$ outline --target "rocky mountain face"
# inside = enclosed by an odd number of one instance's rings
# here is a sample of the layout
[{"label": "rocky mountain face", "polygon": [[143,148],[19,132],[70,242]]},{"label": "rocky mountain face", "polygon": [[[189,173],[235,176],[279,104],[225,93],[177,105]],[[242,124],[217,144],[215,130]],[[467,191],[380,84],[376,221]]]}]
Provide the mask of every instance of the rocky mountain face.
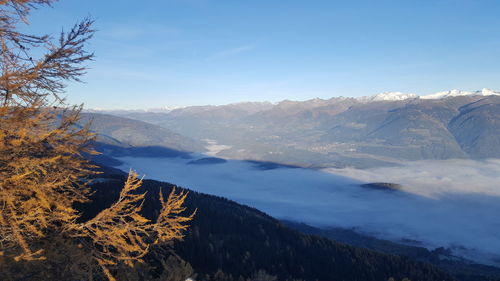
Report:
[{"label": "rocky mountain face", "polygon": [[[500,96],[496,92],[484,90],[477,92],[458,92],[454,91],[439,93],[434,97],[427,96],[419,97],[389,93],[368,98],[348,98],[316,99],[305,101],[283,101],[276,104],[266,103],[245,103],[220,106],[188,107],[160,113],[146,112],[131,112],[111,113],[151,123],[181,134],[198,141],[209,140],[225,146],[223,150],[217,152],[217,156],[232,158],[270,161],[317,167],[332,166],[338,167],[351,166],[363,168],[378,165],[390,165],[402,160],[469,158],[478,159],[492,157],[500,157]],[[145,128],[143,135],[147,136],[151,130]]]}]

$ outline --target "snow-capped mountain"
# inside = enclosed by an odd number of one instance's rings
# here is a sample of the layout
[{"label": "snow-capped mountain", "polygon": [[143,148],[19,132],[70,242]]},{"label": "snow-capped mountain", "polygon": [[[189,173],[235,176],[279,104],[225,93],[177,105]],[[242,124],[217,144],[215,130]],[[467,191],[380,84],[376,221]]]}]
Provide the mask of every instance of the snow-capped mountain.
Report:
[{"label": "snow-capped mountain", "polygon": [[494,91],[490,89],[485,88],[477,91],[464,91],[456,89],[436,93],[427,95],[423,95],[409,94],[398,92],[386,92],[378,94],[371,96],[367,96],[359,98],[358,100],[366,102],[377,101],[398,101],[417,98],[420,99],[442,99],[450,97],[465,96],[483,96],[500,95],[500,92]]},{"label": "snow-capped mountain", "polygon": [[362,101],[368,101],[366,102],[373,101],[397,101],[409,99],[418,98],[418,95],[414,94],[407,94],[400,92],[385,92],[383,93],[377,94],[372,96],[359,98]]},{"label": "snow-capped mountain", "polygon": [[439,92],[437,93],[428,95],[420,96],[421,99],[441,99],[450,97],[465,96],[485,96],[496,95],[500,95],[500,92],[492,91],[494,90],[484,88],[484,89],[476,91],[463,91],[455,89],[448,91]]}]

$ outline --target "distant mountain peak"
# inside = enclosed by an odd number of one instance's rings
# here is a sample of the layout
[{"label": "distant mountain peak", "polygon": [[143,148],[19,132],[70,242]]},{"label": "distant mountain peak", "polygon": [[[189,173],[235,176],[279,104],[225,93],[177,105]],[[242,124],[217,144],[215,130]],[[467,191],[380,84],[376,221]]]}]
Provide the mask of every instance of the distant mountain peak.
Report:
[{"label": "distant mountain peak", "polygon": [[483,88],[482,90],[472,91],[466,91],[455,89],[439,92],[433,94],[425,95],[418,95],[410,93],[394,92],[385,92],[381,93],[371,96],[366,96],[358,98],[358,100],[363,102],[382,101],[400,101],[410,99],[442,99],[450,97],[467,96],[483,96],[500,95],[500,92],[492,90],[487,88]]},{"label": "distant mountain peak", "polygon": [[484,88],[480,91],[483,96],[492,95],[500,95],[500,92],[492,90],[487,88]]},{"label": "distant mountain peak", "polygon": [[85,109],[85,112],[96,113],[130,114],[137,113],[163,113],[176,112],[179,110],[198,111],[209,111],[218,108],[229,108],[254,113],[271,109],[273,107],[283,107],[299,105],[319,106],[333,103],[338,101],[355,100],[365,103],[371,102],[396,101],[401,101],[417,99],[424,99],[428,100],[439,99],[443,99],[451,97],[470,96],[500,96],[500,91],[495,91],[488,88],[484,88],[476,91],[467,91],[456,89],[448,90],[426,95],[419,95],[411,93],[405,93],[397,91],[392,91],[384,92],[370,96],[356,97],[345,97],[341,96],[333,97],[329,99],[315,98],[307,100],[291,100],[287,99],[273,102],[267,101],[245,101],[221,105],[185,106],[164,106],[155,108],[137,109],[113,109],[97,108]]},{"label": "distant mountain peak", "polygon": [[409,94],[404,93],[400,92],[384,92],[372,96],[359,98],[362,101],[398,101],[410,99],[418,98],[418,95],[409,93]]},{"label": "distant mountain peak", "polygon": [[490,89],[484,88],[482,90],[474,91],[464,91],[456,89],[440,92],[433,94],[428,95],[420,96],[421,99],[441,99],[450,97],[467,96],[485,96],[496,95],[500,95],[500,92],[494,91]]},{"label": "distant mountain peak", "polygon": [[155,108],[150,108],[144,110],[147,112],[158,113],[169,112],[173,110],[183,108],[182,106],[161,106],[163,107]]}]

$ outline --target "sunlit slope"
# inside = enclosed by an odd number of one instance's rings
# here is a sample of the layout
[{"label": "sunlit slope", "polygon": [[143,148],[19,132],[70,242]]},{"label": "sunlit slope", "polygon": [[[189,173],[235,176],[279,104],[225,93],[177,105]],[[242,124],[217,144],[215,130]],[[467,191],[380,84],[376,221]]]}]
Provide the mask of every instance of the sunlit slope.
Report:
[{"label": "sunlit slope", "polygon": [[247,104],[182,108],[162,113],[126,113],[127,117],[145,120],[200,141],[207,139],[213,140],[228,147],[217,155],[230,158],[263,160],[304,165],[341,167],[345,166],[368,167],[393,164],[399,161],[409,160],[500,157],[500,97],[495,95],[485,96],[470,96],[464,95],[438,99],[364,100],[349,98],[334,98],[327,100],[316,99],[302,102],[284,101],[277,104],[261,103],[251,103],[251,109],[246,109]]},{"label": "sunlit slope", "polygon": [[136,147],[147,146],[158,146],[183,151],[203,151],[204,147],[203,143],[177,133],[165,128],[141,121],[132,119],[105,114],[93,113],[82,113],[79,124],[91,123],[91,130],[97,133],[97,140],[104,143],[123,146],[132,146]]}]

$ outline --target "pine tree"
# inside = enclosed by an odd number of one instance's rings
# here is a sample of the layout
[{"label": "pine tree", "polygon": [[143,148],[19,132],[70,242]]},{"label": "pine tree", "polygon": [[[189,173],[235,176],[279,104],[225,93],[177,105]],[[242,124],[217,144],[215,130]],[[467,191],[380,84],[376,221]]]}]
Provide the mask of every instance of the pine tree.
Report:
[{"label": "pine tree", "polygon": [[[52,3],[57,0],[0,0],[0,231],[0,257],[5,261],[41,263],[56,254],[46,240],[61,241],[60,245],[77,245],[82,255],[91,257],[84,262],[85,266],[69,266],[73,270],[86,269],[92,275],[95,267],[100,268],[109,280],[115,280],[109,269],[124,265],[132,267],[144,257],[155,244],[180,238],[192,216],[183,216],[184,209],[183,204],[187,194],[173,191],[165,201],[161,196],[162,209],[156,221],[150,221],[139,214],[145,196],[135,192],[141,183],[136,174],[131,172],[117,202],[87,222],[76,222],[80,215],[74,204],[88,202],[91,193],[89,177],[96,173],[94,167],[83,155],[96,153],[91,146],[95,138],[88,125],[82,128],[76,125],[82,106],[69,106],[63,96],[67,81],[79,81],[86,69],[84,64],[93,58],[93,54],[85,50],[86,43],[93,37],[93,19],[86,18],[55,39],[45,35],[39,36],[18,32],[19,25],[28,23],[27,18],[31,10]],[[71,260],[78,260],[78,249]]]}]

